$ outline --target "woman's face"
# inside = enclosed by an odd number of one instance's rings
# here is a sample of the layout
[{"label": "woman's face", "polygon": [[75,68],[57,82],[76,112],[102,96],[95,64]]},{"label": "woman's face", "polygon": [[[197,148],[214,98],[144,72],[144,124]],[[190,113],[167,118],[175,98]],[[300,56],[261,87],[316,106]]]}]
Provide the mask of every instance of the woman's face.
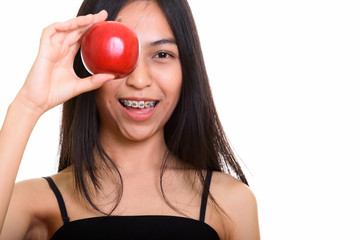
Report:
[{"label": "woman's face", "polygon": [[107,137],[124,138],[129,140],[138,141],[146,139],[159,133],[163,135],[163,129],[165,124],[169,119],[175,108],[179,98],[182,80],[182,73],[178,50],[174,36],[166,20],[165,16],[155,2],[151,1],[134,1],[126,6],[119,12],[118,16],[121,16],[122,22],[128,25],[136,32],[140,39],[141,43],[141,54],[139,62],[135,70],[128,76],[124,78],[111,81],[103,85],[96,93],[96,100],[99,111],[101,121],[100,134]]}]

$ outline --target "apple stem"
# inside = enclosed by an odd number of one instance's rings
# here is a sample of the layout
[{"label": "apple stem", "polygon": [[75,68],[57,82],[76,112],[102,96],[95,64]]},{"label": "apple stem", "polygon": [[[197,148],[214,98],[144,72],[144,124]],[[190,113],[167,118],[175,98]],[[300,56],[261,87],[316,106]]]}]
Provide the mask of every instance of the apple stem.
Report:
[{"label": "apple stem", "polygon": [[120,16],[114,21],[121,22],[122,21],[122,17]]}]

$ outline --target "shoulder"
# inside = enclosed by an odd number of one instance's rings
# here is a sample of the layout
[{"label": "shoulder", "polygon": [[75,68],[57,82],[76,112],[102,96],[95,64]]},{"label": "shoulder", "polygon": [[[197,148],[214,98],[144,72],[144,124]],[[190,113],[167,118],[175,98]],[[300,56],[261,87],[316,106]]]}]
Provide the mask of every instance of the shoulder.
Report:
[{"label": "shoulder", "polygon": [[[0,239],[39,239],[46,238],[63,224],[57,200],[47,181],[43,178],[35,178],[17,182],[14,187],[4,224]],[[71,192],[72,189],[69,188],[71,180],[72,172],[63,170],[62,172],[55,174],[51,176],[61,193],[66,192]]]},{"label": "shoulder", "polygon": [[259,239],[259,229],[258,223],[257,202],[254,194],[248,186],[239,180],[229,174],[221,172],[213,172],[210,190],[216,200],[226,213],[230,219],[226,230],[231,238],[229,239]]},{"label": "shoulder", "polygon": [[[32,213],[36,215],[41,215],[44,211],[48,216],[50,210],[54,210],[58,211],[58,206],[57,202],[56,197],[48,182],[45,178],[41,177],[42,178],[37,178],[25,180],[16,183],[14,189],[14,200],[21,202],[28,206]],[[72,179],[71,177],[71,173],[63,171],[61,172],[50,176],[56,186],[60,191],[63,196],[63,192],[68,191],[67,187]]]},{"label": "shoulder", "polygon": [[24,208],[31,214],[35,214],[40,206],[44,206],[44,200],[48,199],[51,195],[51,190],[45,179],[41,178],[37,178],[35,179],[30,179],[21,181],[16,183],[13,191],[12,200],[13,204],[20,204]]},{"label": "shoulder", "polygon": [[5,220],[3,230],[1,236],[5,239],[21,239],[32,236],[33,232],[35,231],[37,235],[46,236],[47,232],[46,222],[48,221],[47,217],[49,216],[52,201],[48,201],[52,198],[52,193],[45,179],[41,178],[31,179],[18,182],[15,184]]},{"label": "shoulder", "polygon": [[[54,193],[51,189],[47,181],[43,178],[35,178],[21,181],[16,183],[14,189],[12,200],[12,204],[21,205],[21,208],[29,214],[33,219],[37,219],[43,221],[48,221],[52,217],[58,215],[58,206],[56,198]],[[54,179],[55,174],[52,178]]]},{"label": "shoulder", "polygon": [[255,196],[248,186],[241,181],[237,179],[231,175],[226,173],[214,171],[213,174],[211,184],[211,190],[223,200],[230,204],[233,203],[237,205],[241,203],[248,205],[249,204],[256,204]]}]

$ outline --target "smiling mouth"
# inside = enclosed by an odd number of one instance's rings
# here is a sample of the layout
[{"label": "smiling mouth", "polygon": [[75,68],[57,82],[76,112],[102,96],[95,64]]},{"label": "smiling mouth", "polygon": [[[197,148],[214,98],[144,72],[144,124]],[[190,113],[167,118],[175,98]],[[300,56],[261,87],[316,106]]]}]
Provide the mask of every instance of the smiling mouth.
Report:
[{"label": "smiling mouth", "polygon": [[137,101],[133,100],[119,99],[120,104],[127,110],[133,113],[138,114],[146,114],[151,112],[156,106],[159,102],[160,101]]},{"label": "smiling mouth", "polygon": [[151,109],[155,107],[159,102],[160,101],[137,101],[131,100],[119,99],[119,101],[123,107],[128,108],[126,109],[133,108],[141,108],[139,109],[147,108],[151,108]]}]

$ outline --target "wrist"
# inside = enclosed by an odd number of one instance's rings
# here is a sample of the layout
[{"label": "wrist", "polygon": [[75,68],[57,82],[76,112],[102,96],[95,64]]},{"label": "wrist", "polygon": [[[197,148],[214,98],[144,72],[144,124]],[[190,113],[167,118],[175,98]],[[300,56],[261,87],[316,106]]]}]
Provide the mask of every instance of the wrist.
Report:
[{"label": "wrist", "polygon": [[24,117],[38,121],[37,120],[46,112],[40,108],[36,106],[30,101],[29,101],[21,96],[22,95],[17,95],[13,101],[10,105],[8,109],[8,111],[14,111],[19,114],[18,116],[23,118]]}]

